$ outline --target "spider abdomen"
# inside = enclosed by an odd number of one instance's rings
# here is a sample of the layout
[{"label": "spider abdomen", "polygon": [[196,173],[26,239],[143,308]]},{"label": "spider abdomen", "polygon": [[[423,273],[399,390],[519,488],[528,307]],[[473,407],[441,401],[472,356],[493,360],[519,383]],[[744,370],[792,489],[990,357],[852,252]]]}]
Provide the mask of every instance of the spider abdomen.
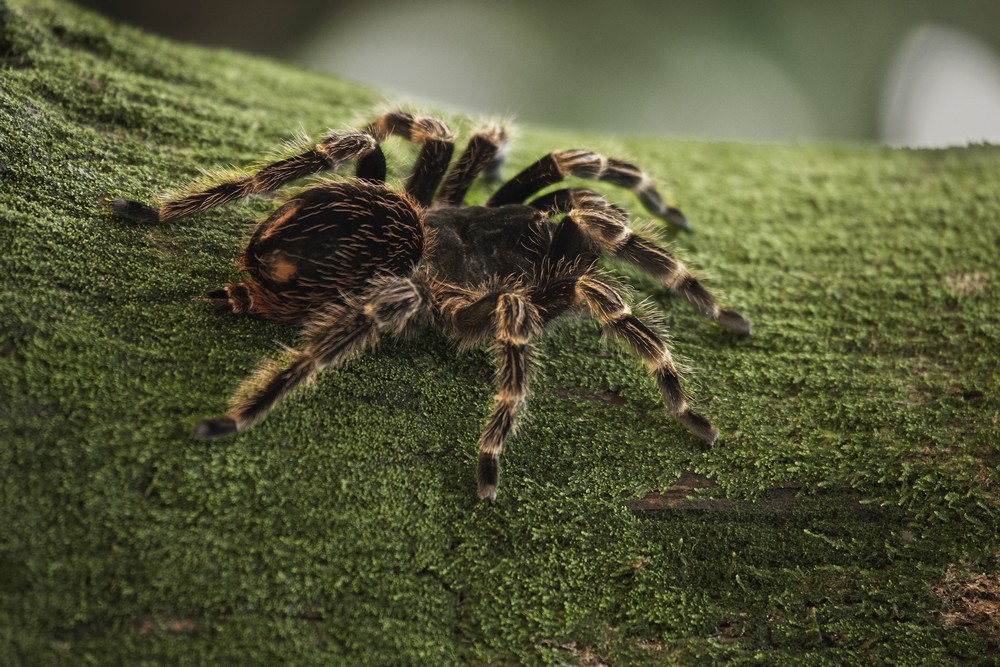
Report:
[{"label": "spider abdomen", "polygon": [[382,274],[408,275],[421,257],[424,242],[423,219],[419,209],[405,196],[373,183],[356,181],[345,183],[326,183],[295,195],[258,226],[250,237],[242,256],[242,266],[246,273],[244,281],[228,287],[233,310],[250,312],[279,321],[300,322],[325,305],[337,302],[365,288],[374,276]]}]

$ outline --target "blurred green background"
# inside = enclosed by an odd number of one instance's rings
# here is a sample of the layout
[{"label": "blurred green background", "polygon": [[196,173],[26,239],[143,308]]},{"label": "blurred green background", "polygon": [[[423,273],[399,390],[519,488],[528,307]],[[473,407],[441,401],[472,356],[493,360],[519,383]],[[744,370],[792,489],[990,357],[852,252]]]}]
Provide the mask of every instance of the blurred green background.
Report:
[{"label": "blurred green background", "polygon": [[829,140],[882,141],[895,145],[943,145],[1000,140],[1000,3],[995,0],[719,0],[511,1],[496,3],[456,0],[411,1],[379,0],[333,2],[318,0],[177,0],[136,3],[131,0],[84,0],[83,5],[172,38],[266,54],[364,82],[416,102],[431,101],[465,113],[512,116],[525,123],[625,134],[761,141]]}]

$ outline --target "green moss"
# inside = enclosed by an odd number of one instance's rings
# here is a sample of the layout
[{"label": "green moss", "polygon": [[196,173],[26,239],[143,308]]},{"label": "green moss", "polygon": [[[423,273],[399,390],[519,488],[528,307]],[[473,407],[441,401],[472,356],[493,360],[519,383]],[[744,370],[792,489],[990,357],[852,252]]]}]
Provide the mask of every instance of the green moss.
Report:
[{"label": "green moss", "polygon": [[[509,171],[556,147],[582,145],[633,158],[670,186],[697,229],[676,239],[676,251],[754,320],[755,337],[742,341],[713,328],[635,272],[623,274],[671,330],[675,352],[694,368],[691,391],[724,432],[719,445],[708,450],[662,413],[654,387],[636,360],[601,342],[592,323],[572,319],[545,338],[527,421],[505,457],[500,496],[493,506],[475,501],[472,462],[491,395],[491,361],[484,351],[459,354],[437,333],[386,345],[289,400],[265,422],[239,438],[207,444],[187,436],[194,419],[222,411],[229,393],[258,359],[295,340],[295,329],[248,319],[214,317],[197,296],[229,280],[246,224],[273,204],[258,200],[152,230],[115,221],[98,203],[105,197],[151,198],[198,175],[200,168],[252,163],[303,128],[310,134],[365,121],[383,99],[355,84],[241,55],[172,45],[53,0],[0,4],[0,442],[0,660],[6,664],[155,663],[439,664],[468,663],[584,664],[595,655],[618,665],[727,661],[749,664],[988,662],[987,639],[943,624],[930,586],[950,563],[963,562],[997,576],[998,418],[1000,151],[990,147],[931,152],[856,146],[758,146],[594,137],[523,128],[510,161]],[[719,482],[711,495],[751,501],[734,511],[637,515],[624,504],[691,469]],[[747,510],[766,488],[784,480],[801,485],[803,499],[789,511]],[[640,218],[642,213],[624,192],[608,192]],[[402,176],[408,151],[396,147],[393,161]],[[448,116],[452,125],[466,131],[474,121]]]}]

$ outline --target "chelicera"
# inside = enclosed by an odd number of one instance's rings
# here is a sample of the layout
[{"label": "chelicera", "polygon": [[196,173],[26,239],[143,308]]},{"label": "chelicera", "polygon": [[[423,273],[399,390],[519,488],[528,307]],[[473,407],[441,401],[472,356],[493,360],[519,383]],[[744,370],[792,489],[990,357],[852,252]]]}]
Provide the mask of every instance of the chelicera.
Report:
[{"label": "chelicera", "polygon": [[[336,367],[373,346],[382,336],[400,337],[428,324],[439,328],[463,347],[489,341],[497,358],[496,395],[479,442],[477,473],[479,498],[496,498],[500,456],[525,402],[535,340],[554,319],[581,305],[608,333],[624,342],[645,364],[659,388],[667,411],[699,438],[713,444],[719,434],[708,419],[692,408],[667,345],[594,267],[604,255],[637,266],[725,330],[749,335],[751,323],[732,309],[720,307],[702,284],[666,249],[634,232],[625,211],[594,191],[572,186],[532,196],[568,177],[605,181],[632,191],[649,212],[675,226],[687,229],[687,218],[677,209],[666,205],[648,177],[634,165],[587,150],[554,150],[499,187],[483,206],[464,206],[464,197],[478,175],[497,176],[504,152],[505,130],[492,124],[473,132],[464,151],[452,166],[453,136],[442,120],[396,111],[381,116],[360,132],[331,132],[319,143],[265,166],[247,177],[193,188],[154,207],[129,199],[114,200],[110,207],[116,215],[140,223],[164,223],[250,195],[270,193],[298,179],[354,162],[354,178],[318,182],[291,196],[253,230],[242,254],[243,279],[207,294],[220,313],[247,314],[304,325],[303,343],[282,360],[269,363],[245,380],[225,415],[201,420],[193,428],[197,438],[236,434],[263,418],[287,394],[325,368]],[[386,186],[386,163],[380,144],[393,134],[421,146],[413,170],[401,192]]]}]

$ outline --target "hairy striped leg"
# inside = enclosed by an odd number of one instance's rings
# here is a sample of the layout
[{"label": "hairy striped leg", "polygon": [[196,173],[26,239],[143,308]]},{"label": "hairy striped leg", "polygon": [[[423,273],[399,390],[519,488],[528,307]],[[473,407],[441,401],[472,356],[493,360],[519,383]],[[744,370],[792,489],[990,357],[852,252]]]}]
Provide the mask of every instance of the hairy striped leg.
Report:
[{"label": "hairy striped leg", "polygon": [[711,445],[717,440],[718,432],[705,417],[691,409],[679,375],[666,344],[647,326],[633,314],[630,308],[611,287],[590,277],[583,277],[577,284],[577,292],[581,300],[585,302],[593,315],[607,331],[625,342],[643,361],[656,381],[666,407],[683,425],[700,438]]},{"label": "hairy striped leg", "polygon": [[368,133],[345,132],[328,134],[320,143],[300,153],[266,165],[255,173],[239,179],[219,183],[177,198],[165,200],[156,208],[135,200],[119,199],[112,201],[109,208],[116,215],[137,222],[150,223],[165,222],[203,211],[250,195],[270,193],[282,186],[300,178],[325,170],[333,169],[350,160],[361,159],[374,153],[381,153],[377,140]]},{"label": "hairy striped leg", "polygon": [[506,183],[492,196],[487,205],[492,206],[523,202],[529,197],[543,188],[561,181],[569,177],[574,177],[605,181],[631,190],[650,213],[682,229],[690,230],[689,220],[680,210],[665,203],[649,177],[636,166],[624,161],[607,157],[591,151],[576,149],[555,151],[536,161]]},{"label": "hairy striped leg", "polygon": [[230,411],[224,416],[202,420],[193,428],[196,437],[214,437],[238,433],[262,418],[291,391],[328,366],[337,366],[374,345],[382,335],[400,335],[428,313],[430,300],[427,289],[419,280],[408,278],[388,277],[379,280],[366,297],[349,302],[318,317],[307,330],[307,344],[300,350],[292,351],[290,361],[284,364],[269,362],[246,381],[231,401]]},{"label": "hairy striped leg", "polygon": [[556,191],[532,201],[531,205],[551,213],[563,212],[580,227],[581,231],[606,254],[634,265],[652,275],[674,294],[685,299],[702,315],[735,334],[750,335],[752,328],[750,321],[733,309],[720,307],[711,294],[685,266],[667,250],[633,232],[627,214],[620,208],[608,202],[598,193],[581,188]]},{"label": "hairy striped leg", "polygon": [[438,194],[437,201],[442,204],[452,206],[460,205],[476,177],[485,170],[487,178],[499,177],[499,170],[503,160],[506,141],[506,133],[503,127],[496,125],[488,125],[476,131],[470,138],[465,150],[447,176]]},{"label": "hairy striped leg", "polygon": [[416,116],[400,111],[394,111],[385,114],[374,121],[365,130],[380,142],[392,134],[422,146],[405,189],[417,201],[424,206],[429,206],[440,183],[446,173],[453,153],[454,143],[453,136],[442,120],[428,116]]},{"label": "hairy striped leg", "polygon": [[499,477],[499,458],[504,448],[504,441],[516,429],[516,419],[526,399],[528,365],[532,351],[530,343],[531,338],[540,333],[542,326],[541,316],[533,303],[522,294],[511,290],[499,290],[473,296],[468,294],[443,299],[440,305],[442,315],[451,330],[468,343],[486,336],[492,328],[495,336],[494,350],[498,361],[496,377],[497,392],[491,414],[481,435],[477,460],[477,487],[479,499],[495,500]]}]

